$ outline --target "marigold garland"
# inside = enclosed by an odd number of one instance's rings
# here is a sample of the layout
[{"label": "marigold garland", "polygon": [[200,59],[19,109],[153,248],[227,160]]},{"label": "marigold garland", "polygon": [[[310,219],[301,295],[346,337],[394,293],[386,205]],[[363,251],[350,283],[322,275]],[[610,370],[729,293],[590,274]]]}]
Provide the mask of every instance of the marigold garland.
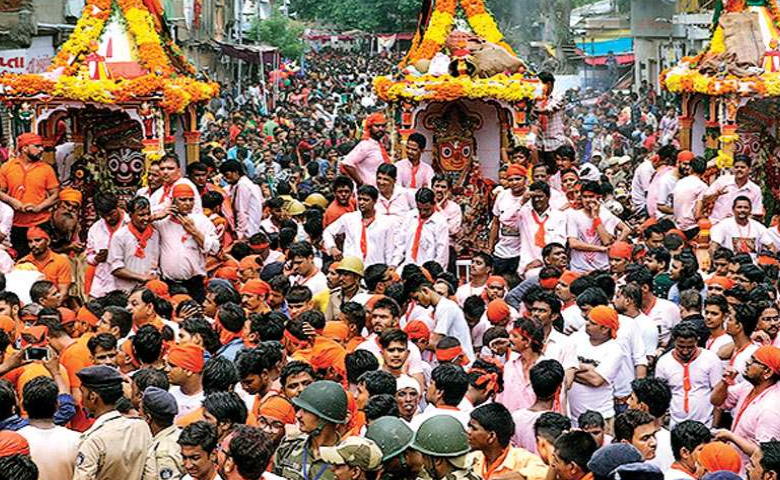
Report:
[{"label": "marigold garland", "polygon": [[381,76],[374,79],[374,89],[382,100],[392,102],[402,100],[410,100],[415,102],[428,101],[452,101],[460,98],[481,99],[494,99],[511,102],[537,98],[541,95],[541,91],[539,82],[529,80],[520,74],[509,76],[501,74],[485,79],[473,79],[469,77],[453,77],[449,75],[444,75],[437,77],[426,75],[419,77],[410,77],[398,82],[386,76]]}]

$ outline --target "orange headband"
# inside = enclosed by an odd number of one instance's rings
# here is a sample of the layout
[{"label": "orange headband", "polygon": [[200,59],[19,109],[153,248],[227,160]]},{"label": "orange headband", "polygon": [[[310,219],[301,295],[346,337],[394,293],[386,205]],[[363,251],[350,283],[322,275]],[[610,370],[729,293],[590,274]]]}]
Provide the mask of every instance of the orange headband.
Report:
[{"label": "orange headband", "polygon": [[501,285],[505,287],[507,286],[505,278],[501,276],[497,275],[493,275],[493,276],[488,277],[486,284],[486,285],[492,283],[497,282],[501,284]]},{"label": "orange headband", "polygon": [[323,337],[330,338],[336,340],[347,340],[349,333],[349,327],[345,322],[341,321],[328,321],[323,330]]},{"label": "orange headband", "polygon": [[737,474],[740,472],[742,465],[741,457],[734,447],[728,444],[721,442],[715,441],[705,444],[702,448],[699,454],[699,460],[702,466],[706,468],[710,472],[726,470]]},{"label": "orange headband", "polygon": [[423,321],[415,320],[408,323],[404,329],[408,336],[409,336],[410,340],[425,339],[427,340],[430,336],[430,331],[427,325]]},{"label": "orange headband", "polygon": [[488,304],[486,312],[487,318],[491,324],[498,324],[509,318],[511,311],[509,305],[502,299],[494,299]]},{"label": "orange headband", "polygon": [[484,387],[487,394],[493,393],[497,394],[499,392],[498,375],[494,372],[488,372],[483,369],[476,368],[470,370],[469,373],[475,373],[479,375],[474,383],[478,387]]},{"label": "orange headband", "polygon": [[519,176],[523,177],[527,177],[527,170],[524,166],[517,164],[512,164],[507,168],[506,173],[507,177]]},{"label": "orange headband", "polygon": [[172,190],[172,198],[194,198],[195,194],[192,188],[188,184],[184,183],[179,183],[174,186]]},{"label": "orange headband", "polygon": [[35,226],[29,228],[26,235],[27,240],[31,240],[43,238],[50,239],[50,237],[47,232],[39,227]]},{"label": "orange headband", "polygon": [[754,353],[753,356],[755,360],[765,365],[776,374],[780,373],[780,348],[770,345],[760,346]]},{"label": "orange headband", "polygon": [[95,327],[98,325],[100,319],[93,313],[84,306],[82,306],[76,314],[76,318],[89,324],[90,326]]},{"label": "orange headband", "polygon": [[198,373],[202,372],[205,363],[203,354],[204,350],[199,346],[191,343],[174,345],[168,353],[168,361],[175,366],[177,366],[194,373]]},{"label": "orange headband", "polygon": [[633,246],[627,242],[619,241],[614,243],[609,249],[608,255],[613,258],[628,259],[630,260],[632,258]]},{"label": "orange headband", "polygon": [[617,337],[617,331],[619,327],[619,320],[617,312],[613,308],[601,305],[600,305],[593,308],[588,315],[588,318],[595,323],[610,328],[613,339]]},{"label": "orange headband", "polygon": [[309,343],[305,340],[303,340],[299,339],[287,330],[285,330],[284,333],[284,338],[289,342],[294,345],[298,347],[306,346]]},{"label": "orange headband", "polygon": [[435,351],[436,359],[440,362],[446,362],[451,361],[455,359],[459,356],[461,356],[461,365],[468,364],[468,359],[463,353],[461,346],[455,346],[441,349],[437,348]]},{"label": "orange headband", "polygon": [[19,135],[16,140],[17,148],[20,149],[26,146],[33,144],[39,144],[39,145],[43,143],[43,137],[33,133],[24,133]]},{"label": "orange headband", "polygon": [[559,279],[559,283],[562,283],[566,285],[571,285],[571,283],[575,280],[580,277],[580,274],[576,272],[566,270]]},{"label": "orange headband", "polygon": [[81,191],[71,188],[65,188],[60,191],[59,196],[59,201],[66,201],[75,202],[81,204],[83,199]]},{"label": "orange headband", "polygon": [[259,409],[259,414],[265,416],[281,421],[287,425],[291,425],[296,423],[295,411],[293,405],[285,398],[277,395],[269,398],[264,402],[262,404]]},{"label": "orange headband", "polygon": [[146,283],[146,288],[153,292],[157,296],[168,299],[170,295],[168,285],[164,282],[160,280],[155,279],[150,281]]},{"label": "orange headband", "polygon": [[240,293],[242,294],[246,293],[254,295],[264,295],[268,294],[270,290],[270,286],[265,281],[258,279],[251,279],[242,286]]},{"label": "orange headband", "polygon": [[559,279],[560,278],[554,277],[544,279],[540,279],[539,284],[540,282],[540,286],[546,290],[553,290],[557,284]]}]

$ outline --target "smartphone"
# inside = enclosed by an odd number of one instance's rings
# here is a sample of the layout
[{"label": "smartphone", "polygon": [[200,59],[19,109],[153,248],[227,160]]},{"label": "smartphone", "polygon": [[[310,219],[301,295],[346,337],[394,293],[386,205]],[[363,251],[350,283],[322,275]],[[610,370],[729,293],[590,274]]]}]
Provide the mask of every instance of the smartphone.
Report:
[{"label": "smartphone", "polygon": [[48,348],[42,347],[29,347],[24,350],[24,360],[49,360],[49,352]]}]

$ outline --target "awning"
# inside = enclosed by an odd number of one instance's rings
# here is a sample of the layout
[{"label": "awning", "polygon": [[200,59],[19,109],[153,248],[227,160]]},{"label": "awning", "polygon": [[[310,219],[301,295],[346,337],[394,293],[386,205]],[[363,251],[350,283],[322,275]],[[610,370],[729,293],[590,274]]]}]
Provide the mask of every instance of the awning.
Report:
[{"label": "awning", "polygon": [[[609,56],[585,56],[584,60],[587,65],[596,66],[602,66],[606,65],[606,61]],[[618,65],[625,65],[634,63],[635,58],[633,53],[629,53],[625,54],[621,54],[615,55]]]},{"label": "awning", "polygon": [[250,63],[261,63],[261,61],[272,62],[278,51],[276,47],[265,45],[241,45],[216,42],[223,54]]}]

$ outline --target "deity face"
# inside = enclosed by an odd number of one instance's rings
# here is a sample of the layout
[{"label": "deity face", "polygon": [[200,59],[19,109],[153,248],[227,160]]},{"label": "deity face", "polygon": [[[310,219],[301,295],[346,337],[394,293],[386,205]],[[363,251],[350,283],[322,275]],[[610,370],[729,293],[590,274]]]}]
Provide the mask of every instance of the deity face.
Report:
[{"label": "deity face", "polygon": [[118,186],[123,187],[135,186],[139,185],[145,167],[144,156],[141,152],[128,148],[122,148],[108,153],[107,161],[107,167]]},{"label": "deity face", "polygon": [[474,150],[474,143],[473,138],[465,138],[463,139],[454,139],[442,142],[438,144],[439,161],[442,167],[446,170],[461,170],[467,168],[471,163]]}]

